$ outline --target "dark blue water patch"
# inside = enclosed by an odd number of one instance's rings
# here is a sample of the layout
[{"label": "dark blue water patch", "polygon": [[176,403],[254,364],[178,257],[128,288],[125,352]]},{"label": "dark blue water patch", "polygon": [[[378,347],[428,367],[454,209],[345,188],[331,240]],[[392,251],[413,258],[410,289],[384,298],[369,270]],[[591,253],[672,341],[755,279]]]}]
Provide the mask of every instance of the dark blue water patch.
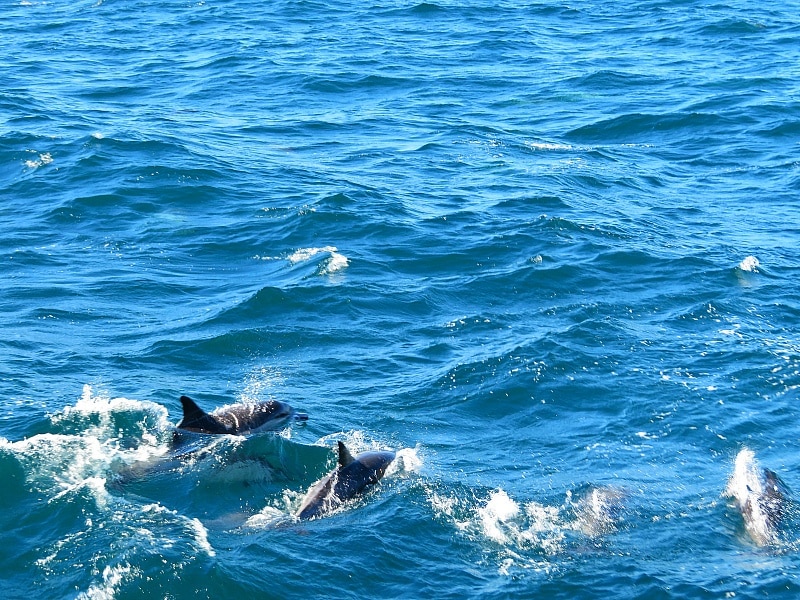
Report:
[{"label": "dark blue water patch", "polygon": [[654,86],[662,86],[668,83],[666,79],[652,75],[636,73],[620,72],[608,70],[599,70],[588,75],[576,77],[572,80],[567,80],[565,83],[579,87],[584,87],[588,90],[593,91],[600,89],[605,89],[615,91],[623,89],[627,91],[639,87],[643,87],[649,90]]},{"label": "dark blue water patch", "polygon": [[406,10],[414,15],[441,15],[446,14],[448,9],[437,4],[424,2],[415,5],[409,9]]},{"label": "dark blue water patch", "polygon": [[286,325],[290,320],[299,325],[303,322],[324,324],[326,315],[340,314],[343,309],[346,314],[351,314],[350,299],[325,286],[299,286],[287,290],[271,287],[265,287],[243,302],[223,311],[207,321],[207,325],[213,327],[251,323],[263,327],[267,326]]},{"label": "dark blue water patch", "polygon": [[[159,365],[166,361],[174,364],[187,374],[194,372],[205,372],[210,376],[221,375],[220,370],[225,371],[224,365],[231,366],[266,356],[272,356],[279,350],[288,351],[302,347],[303,336],[296,334],[283,335],[265,330],[224,331],[220,333],[203,335],[196,332],[186,333],[176,339],[166,336],[151,344],[144,350],[138,353],[138,359],[145,364]],[[217,357],[212,366],[209,366],[208,352]]]},{"label": "dark blue water patch", "polygon": [[766,33],[764,25],[759,23],[741,19],[731,18],[727,18],[716,22],[706,25],[700,29],[700,32],[706,35],[728,39],[728,36],[733,35],[739,38],[748,36],[748,34],[762,34]]},{"label": "dark blue water patch", "polygon": [[566,137],[581,143],[596,142],[614,142],[632,143],[657,142],[665,139],[663,134],[673,132],[687,137],[692,130],[703,131],[721,131],[731,127],[732,121],[718,114],[706,113],[679,113],[665,115],[643,114],[631,114],[619,116],[573,130]]},{"label": "dark blue water patch", "polygon": [[[267,562],[276,565],[295,565],[301,567],[306,577],[289,575],[276,582],[275,588],[280,594],[293,593],[326,594],[331,579],[354,574],[371,572],[376,561],[391,577],[356,577],[353,591],[344,593],[346,598],[367,595],[399,595],[409,585],[433,594],[448,596],[448,587],[456,584],[466,574],[471,583],[481,581],[482,576],[470,566],[470,561],[475,555],[464,541],[450,539],[451,529],[444,525],[428,524],[428,512],[423,498],[405,499],[405,508],[391,495],[388,502],[377,502],[387,508],[371,515],[369,509],[360,511],[360,517],[346,513],[334,518],[320,520],[286,531],[266,532],[253,539],[252,550],[258,558],[257,563]],[[436,563],[425,546],[408,546],[391,525],[396,519],[403,519],[409,529],[429,532],[441,545],[440,552],[446,553],[451,569],[446,573],[437,573]],[[318,544],[316,540],[339,538],[348,529],[359,539],[374,549],[374,554],[344,551],[338,544]],[[256,582],[260,581],[255,563],[243,563],[236,568],[247,574],[244,578],[239,573],[235,578],[251,594],[261,594]],[[405,563],[396,551],[398,543],[410,554],[417,567],[414,572],[403,567]],[[307,551],[309,541],[320,549],[312,553]],[[283,552],[275,552],[277,545],[285,547]],[[227,568],[228,575],[234,574]]]},{"label": "dark blue water patch", "polygon": [[313,92],[331,93],[336,94],[355,92],[359,95],[366,95],[391,90],[401,90],[407,94],[411,81],[383,75],[369,75],[365,76],[359,72],[337,73],[334,79],[330,74],[324,79],[320,78],[309,78],[304,87]]},{"label": "dark blue water patch", "polygon": [[797,108],[792,106],[774,105],[776,106],[766,106],[758,111],[762,117],[760,120],[769,123],[760,133],[764,136],[770,139],[778,138],[779,139],[786,137],[795,138],[800,130],[800,121],[792,117],[790,113],[796,114]]},{"label": "dark blue water patch", "polygon": [[500,200],[494,208],[498,213],[504,217],[514,219],[519,219],[531,222],[538,218],[549,213],[560,212],[569,209],[569,204],[564,198],[557,196],[531,196],[524,194],[522,195],[513,195],[506,199]]}]

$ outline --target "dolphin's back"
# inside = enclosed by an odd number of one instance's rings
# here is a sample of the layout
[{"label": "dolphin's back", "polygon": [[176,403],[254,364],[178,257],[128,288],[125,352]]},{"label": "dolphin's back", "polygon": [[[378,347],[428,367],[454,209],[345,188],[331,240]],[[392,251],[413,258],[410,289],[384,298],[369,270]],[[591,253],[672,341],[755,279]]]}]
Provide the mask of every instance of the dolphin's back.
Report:
[{"label": "dolphin's back", "polygon": [[326,476],[310,489],[297,513],[297,517],[301,519],[309,519],[321,516],[326,513],[332,511],[344,502],[360,494],[365,488],[378,482],[383,476],[388,466],[395,458],[395,453],[387,451],[375,451],[365,452],[353,457],[341,441],[338,444],[339,455],[338,462],[338,468]]},{"label": "dolphin's back", "polygon": [[177,428],[206,433],[220,434],[231,433],[230,428],[221,423],[216,419],[201,409],[194,400],[185,395],[180,397],[180,401],[183,409],[183,419],[178,423]]},{"label": "dolphin's back", "polygon": [[376,484],[383,476],[388,465],[394,460],[395,453],[382,451],[384,452],[368,452],[360,455],[346,466],[340,468],[334,491],[335,495],[342,500],[351,499],[360,493],[368,486]]},{"label": "dolphin's back", "polygon": [[183,418],[177,428],[201,433],[216,434],[228,434],[239,435],[267,429],[275,429],[284,424],[293,414],[292,408],[287,404],[274,400],[253,404],[240,404],[217,410],[213,414],[209,414],[204,411],[188,396],[181,396],[180,400],[183,408]]}]

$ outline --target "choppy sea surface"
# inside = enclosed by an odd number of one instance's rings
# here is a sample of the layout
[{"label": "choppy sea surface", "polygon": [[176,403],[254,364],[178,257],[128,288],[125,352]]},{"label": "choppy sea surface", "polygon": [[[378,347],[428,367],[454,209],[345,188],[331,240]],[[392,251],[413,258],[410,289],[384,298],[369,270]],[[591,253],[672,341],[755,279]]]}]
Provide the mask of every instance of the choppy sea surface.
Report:
[{"label": "choppy sea surface", "polygon": [[[0,13],[0,594],[5,598],[238,598],[796,598],[800,590],[800,334],[800,5],[795,1],[500,2],[171,0],[8,0]],[[181,456],[171,447],[184,393],[207,409],[276,398],[310,415],[276,433],[212,437],[197,452]],[[307,489],[334,466],[339,439],[354,451],[392,448],[399,456],[379,484],[326,517],[302,522],[293,517]],[[766,467],[783,483],[779,496],[772,489]]]}]

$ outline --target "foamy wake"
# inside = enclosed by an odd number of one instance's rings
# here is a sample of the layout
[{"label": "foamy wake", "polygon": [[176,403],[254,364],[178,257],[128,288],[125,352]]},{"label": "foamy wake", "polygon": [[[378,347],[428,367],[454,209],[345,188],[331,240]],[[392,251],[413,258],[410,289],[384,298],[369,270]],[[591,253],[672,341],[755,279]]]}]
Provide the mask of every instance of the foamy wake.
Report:
[{"label": "foamy wake", "polygon": [[[29,482],[34,488],[55,498],[82,488],[92,491],[98,503],[102,504],[106,501],[105,480],[138,464],[150,463],[168,452],[169,446],[158,438],[157,431],[168,427],[167,411],[164,407],[154,403],[93,395],[91,387],[86,385],[82,396],[75,404],[52,416],[51,421],[59,432],[41,434],[15,442],[10,442],[6,446],[25,468]],[[120,438],[120,425],[116,420],[126,414],[134,416],[127,420],[131,430],[131,439]]]},{"label": "foamy wake", "polygon": [[77,548],[91,543],[112,549],[109,553],[99,552],[84,560],[91,565],[94,581],[77,596],[88,599],[112,598],[142,575],[128,563],[132,555],[158,556],[164,548],[188,544],[187,555],[193,560],[200,556],[213,557],[215,552],[210,543],[206,529],[199,520],[184,516],[157,503],[143,504],[117,497],[108,483],[141,462],[152,464],[169,451],[169,444],[163,432],[170,430],[166,409],[158,404],[93,394],[90,386],[85,386],[81,398],[73,405],[51,416],[53,431],[14,442],[2,441],[0,447],[14,456],[25,473],[28,486],[45,497],[49,504],[62,505],[81,504],[84,518],[82,526],[43,546],[35,564],[47,572],[73,568]]},{"label": "foamy wake", "polygon": [[442,495],[435,492],[429,494],[429,501],[436,512],[452,519],[457,529],[472,537],[484,538],[501,545],[521,549],[527,547],[537,547],[549,553],[555,553],[561,550],[564,537],[564,525],[561,521],[558,508],[545,506],[535,502],[521,505],[509,496],[506,491],[499,489],[492,492],[489,498],[484,502],[472,505],[454,496]]},{"label": "foamy wake", "polygon": [[[138,514],[132,513],[130,504],[122,504],[122,508],[109,521],[129,523],[135,530],[135,535],[123,537],[129,539],[130,547],[121,546],[120,552],[123,556],[128,554],[143,553],[158,555],[165,549],[181,544],[188,538],[191,548],[185,552],[193,560],[198,554],[213,558],[216,554],[208,540],[208,532],[198,519],[189,519],[159,504],[142,505]],[[136,581],[141,578],[141,572],[126,562],[105,565],[99,578],[76,597],[85,600],[109,600],[116,598],[123,585],[136,585]],[[57,552],[39,561],[41,567],[47,567],[47,563],[58,560]],[[101,570],[98,564],[96,572]],[[71,544],[76,540],[70,539]]]},{"label": "foamy wake", "polygon": [[512,566],[548,570],[551,564],[539,558],[542,553],[548,556],[559,554],[565,550],[568,532],[577,532],[593,538],[612,532],[617,526],[623,495],[621,491],[611,487],[598,487],[575,500],[569,492],[564,506],[549,506],[533,501],[521,503],[511,498],[505,490],[497,489],[484,501],[476,502],[428,490],[428,499],[435,512],[452,521],[458,531],[474,539],[482,539],[498,546],[502,557],[499,568],[500,574],[508,574]]}]

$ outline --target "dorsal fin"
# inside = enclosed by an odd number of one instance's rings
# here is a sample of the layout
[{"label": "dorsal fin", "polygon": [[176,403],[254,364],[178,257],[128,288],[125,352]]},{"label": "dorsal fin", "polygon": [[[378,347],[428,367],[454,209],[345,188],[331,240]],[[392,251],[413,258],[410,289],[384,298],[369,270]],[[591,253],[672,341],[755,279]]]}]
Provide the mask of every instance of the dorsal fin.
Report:
[{"label": "dorsal fin", "polygon": [[193,422],[208,415],[190,398],[184,395],[179,398],[183,408],[183,421],[187,423]]},{"label": "dorsal fin", "polygon": [[186,396],[181,396],[180,399],[183,409],[184,415],[182,421],[178,423],[177,428],[192,431],[199,433],[218,434],[232,434],[236,433],[235,428],[228,424],[219,420],[215,415],[210,415],[204,411],[190,398]]},{"label": "dorsal fin", "polygon": [[342,441],[339,441],[338,444],[339,457],[338,462],[340,467],[345,467],[352,463],[355,460],[346,447]]}]

